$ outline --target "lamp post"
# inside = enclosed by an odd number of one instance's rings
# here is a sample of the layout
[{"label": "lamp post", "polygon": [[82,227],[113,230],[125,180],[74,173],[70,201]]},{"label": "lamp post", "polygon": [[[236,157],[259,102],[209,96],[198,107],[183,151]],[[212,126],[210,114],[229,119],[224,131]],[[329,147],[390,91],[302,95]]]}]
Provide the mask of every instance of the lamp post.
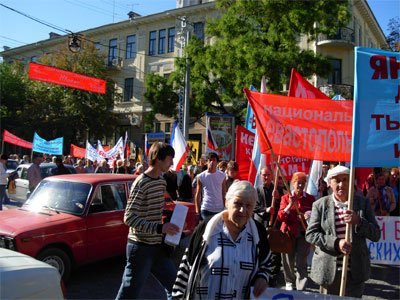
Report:
[{"label": "lamp post", "polygon": [[[189,109],[190,103],[189,105],[190,91],[190,71],[189,58],[186,52],[186,64],[184,80],[185,83],[183,97],[183,105],[179,106],[183,111],[183,113],[179,115],[183,115],[183,120],[179,120],[184,124],[182,124],[183,130],[183,134],[186,140],[188,140],[189,134],[189,116],[190,112]],[[190,30],[189,26],[192,26],[192,23],[188,22],[186,16],[176,18],[181,21],[181,39],[182,43],[181,46],[182,52],[184,47],[186,47],[189,42],[190,36]]]},{"label": "lamp post", "polygon": [[68,47],[71,52],[76,53],[80,51],[81,49],[81,40],[79,36],[80,35],[72,34],[68,36]]}]

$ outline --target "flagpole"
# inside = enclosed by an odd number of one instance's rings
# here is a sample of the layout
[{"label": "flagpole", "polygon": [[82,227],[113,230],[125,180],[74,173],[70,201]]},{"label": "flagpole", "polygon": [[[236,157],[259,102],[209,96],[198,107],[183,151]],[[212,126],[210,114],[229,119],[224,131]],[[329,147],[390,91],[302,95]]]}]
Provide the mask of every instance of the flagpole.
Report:
[{"label": "flagpole", "polygon": [[[275,173],[274,184],[274,188],[272,193],[272,197],[271,206],[273,209],[273,213],[271,214],[270,212],[269,226],[272,226],[273,224],[273,217],[275,214],[274,209],[275,211],[275,203],[274,194],[277,189],[278,174],[279,168],[277,164],[276,166]],[[278,161],[280,161],[280,154],[278,157]]]},{"label": "flagpole", "polygon": [[[349,256],[347,253],[343,258],[342,272],[341,279],[340,291],[339,295],[342,297],[345,296],[346,287],[347,275]],[[348,204],[348,210],[352,210],[353,208],[354,189],[355,169],[353,166],[350,171],[349,187]],[[352,224],[348,223],[346,225],[345,241],[348,242],[352,242]]]}]

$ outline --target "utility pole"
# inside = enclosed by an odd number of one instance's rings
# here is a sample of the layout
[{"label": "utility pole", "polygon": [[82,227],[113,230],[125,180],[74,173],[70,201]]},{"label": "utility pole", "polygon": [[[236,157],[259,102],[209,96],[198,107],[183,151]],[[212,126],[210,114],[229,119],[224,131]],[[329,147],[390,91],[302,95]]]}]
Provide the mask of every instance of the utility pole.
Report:
[{"label": "utility pole", "polygon": [[[185,53],[186,59],[186,67],[184,81],[185,85],[184,86],[183,99],[181,98],[183,93],[180,93],[180,105],[179,109],[182,110],[179,115],[184,118],[180,120],[183,133],[185,140],[188,140],[189,134],[189,116],[190,112],[189,110],[190,104],[189,100],[190,96],[190,70],[189,59],[187,53]],[[190,30],[189,26],[192,25],[187,21],[187,17],[181,17],[177,19],[181,21],[181,46],[182,54],[184,48],[188,45],[190,37]]]}]

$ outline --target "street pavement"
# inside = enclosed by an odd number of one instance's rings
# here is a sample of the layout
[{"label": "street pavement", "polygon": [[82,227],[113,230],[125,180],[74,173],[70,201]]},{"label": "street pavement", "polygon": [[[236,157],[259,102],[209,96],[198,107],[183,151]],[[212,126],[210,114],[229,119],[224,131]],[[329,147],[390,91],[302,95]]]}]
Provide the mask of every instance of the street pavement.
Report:
[{"label": "street pavement", "polygon": [[[71,279],[66,283],[67,295],[66,299],[114,299],[118,291],[120,285],[125,263],[125,257],[117,257],[86,265],[79,267],[72,272]],[[400,299],[400,266],[392,266],[372,264],[371,278],[367,281],[364,294],[363,299]],[[143,299],[166,299],[164,290],[157,282],[155,278],[150,276],[142,292]],[[311,281],[307,291],[318,293],[319,287]],[[283,288],[284,286],[283,272],[278,281],[278,287]],[[15,203],[12,205],[3,205],[3,209],[9,209],[16,208]]]},{"label": "street pavement", "polygon": [[[70,280],[66,285],[67,289],[67,299],[114,299],[116,295],[120,285],[125,262],[124,257],[117,257],[97,263],[83,266],[75,270]],[[372,270],[371,279],[367,281],[363,299],[400,299],[400,290],[399,286],[400,282],[400,266],[373,265]],[[164,290],[151,275],[143,289],[142,295],[143,299],[166,299]],[[319,289],[317,285],[311,282],[308,291],[314,292],[318,293]],[[283,274],[280,281],[279,287],[284,288]]]}]

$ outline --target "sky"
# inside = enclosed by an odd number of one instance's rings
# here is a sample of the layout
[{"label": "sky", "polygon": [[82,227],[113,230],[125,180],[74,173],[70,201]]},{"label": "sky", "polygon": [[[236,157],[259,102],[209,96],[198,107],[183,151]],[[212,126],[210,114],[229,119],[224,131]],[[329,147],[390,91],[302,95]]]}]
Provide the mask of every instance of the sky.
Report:
[{"label": "sky", "polygon": [[[76,32],[128,19],[127,12],[132,11],[136,12],[144,16],[176,8],[176,0],[0,0],[0,52],[3,51],[3,46],[17,47],[47,39],[50,32],[54,32],[64,35],[66,31]],[[387,34],[387,26],[389,19],[400,15],[400,0],[367,0],[384,33]],[[14,10],[49,24],[55,28],[49,27],[32,20],[14,11]],[[6,8],[2,5],[8,6],[10,9]]]}]

